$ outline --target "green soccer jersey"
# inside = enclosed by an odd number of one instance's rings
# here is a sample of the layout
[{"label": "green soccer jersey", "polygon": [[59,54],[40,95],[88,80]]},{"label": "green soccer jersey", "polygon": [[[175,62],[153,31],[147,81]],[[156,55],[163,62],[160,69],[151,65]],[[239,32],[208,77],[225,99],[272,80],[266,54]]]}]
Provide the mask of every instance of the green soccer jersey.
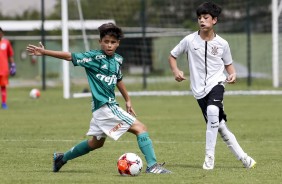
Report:
[{"label": "green soccer jersey", "polygon": [[115,97],[115,89],[116,83],[122,79],[121,67],[123,60],[121,56],[115,53],[113,56],[108,56],[101,50],[92,50],[87,52],[81,53],[72,53],[72,61],[74,66],[79,66],[84,67],[86,72],[88,81],[92,95],[93,102],[92,103],[92,112],[98,109],[103,105],[107,103],[117,104]]}]

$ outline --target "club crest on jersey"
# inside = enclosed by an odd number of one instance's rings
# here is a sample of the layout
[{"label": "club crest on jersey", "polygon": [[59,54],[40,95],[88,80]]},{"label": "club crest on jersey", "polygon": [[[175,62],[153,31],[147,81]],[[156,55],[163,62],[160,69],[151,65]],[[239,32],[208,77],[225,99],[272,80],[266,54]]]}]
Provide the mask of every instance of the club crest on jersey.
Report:
[{"label": "club crest on jersey", "polygon": [[1,49],[4,50],[8,47],[7,46],[6,43],[2,43],[1,45]]},{"label": "club crest on jersey", "polygon": [[214,46],[213,48],[212,46],[212,51],[210,52],[214,55],[217,55],[218,53],[218,47]]}]

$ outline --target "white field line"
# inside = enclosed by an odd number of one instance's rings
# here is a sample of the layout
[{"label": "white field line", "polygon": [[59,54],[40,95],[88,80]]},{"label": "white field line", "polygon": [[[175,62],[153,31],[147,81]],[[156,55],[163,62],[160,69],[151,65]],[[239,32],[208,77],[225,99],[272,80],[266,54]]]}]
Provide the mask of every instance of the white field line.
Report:
[{"label": "white field line", "polygon": [[[131,91],[127,93],[131,96],[178,96],[193,95],[191,91]],[[282,91],[280,90],[241,90],[238,90],[234,91],[227,91],[226,90],[225,95],[282,95]],[[74,98],[91,97],[91,93],[74,93],[73,95],[73,99]],[[116,92],[116,96],[120,96],[122,95],[118,92]]]},{"label": "white field line", "polygon": [[[0,142],[79,142],[79,140],[57,140],[45,139],[41,140],[39,139],[35,140],[31,140],[13,139],[7,139],[3,140],[0,140]],[[189,143],[199,143],[201,144],[206,142],[204,141],[158,141],[156,140],[152,142],[158,144],[172,144]],[[111,141],[107,141],[107,143],[119,143],[117,142],[124,143],[134,143],[137,141],[116,141],[109,139]],[[274,142],[282,142],[282,140],[259,140],[259,142],[273,143]],[[246,141],[239,141],[241,142],[250,143],[257,142],[255,141],[250,140]]]}]

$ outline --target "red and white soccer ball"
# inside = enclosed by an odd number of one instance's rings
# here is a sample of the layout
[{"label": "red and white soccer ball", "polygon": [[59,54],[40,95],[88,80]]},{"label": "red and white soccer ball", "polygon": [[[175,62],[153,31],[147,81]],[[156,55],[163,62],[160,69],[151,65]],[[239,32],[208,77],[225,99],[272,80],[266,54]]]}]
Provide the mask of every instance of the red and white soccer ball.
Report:
[{"label": "red and white soccer ball", "polygon": [[126,153],[119,157],[117,164],[118,170],[118,172],[123,176],[135,176],[139,175],[143,167],[143,164],[141,159],[137,154],[133,153]]},{"label": "red and white soccer ball", "polygon": [[40,90],[34,88],[34,89],[31,90],[29,95],[30,95],[31,98],[36,99],[40,97]]}]

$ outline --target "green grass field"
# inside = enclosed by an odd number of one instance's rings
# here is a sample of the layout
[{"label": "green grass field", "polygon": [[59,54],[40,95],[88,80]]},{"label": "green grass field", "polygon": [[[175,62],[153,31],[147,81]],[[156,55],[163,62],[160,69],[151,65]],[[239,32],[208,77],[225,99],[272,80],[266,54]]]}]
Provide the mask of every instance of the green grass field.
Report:
[{"label": "green grass field", "polygon": [[[54,151],[66,151],[74,145],[87,138],[85,134],[88,129],[91,116],[90,107],[90,98],[74,99],[66,100],[62,98],[62,92],[59,88],[43,91],[39,100],[30,99],[28,95],[30,89],[26,88],[9,88],[8,110],[0,110],[0,183],[8,184],[53,183],[65,184],[74,183],[132,183],[137,184],[142,183],[147,184],[156,183],[241,183],[281,183],[282,176],[281,161],[282,144],[281,123],[282,117],[281,108],[282,100],[281,96],[225,96],[225,110],[228,115],[229,126],[246,152],[250,154],[257,162],[257,168],[250,170],[243,168],[241,162],[237,161],[219,137],[216,149],[216,162],[215,169],[211,171],[206,171],[202,169],[204,157],[205,137],[205,124],[195,99],[191,96],[169,97],[132,97],[133,104],[140,120],[147,125],[156,153],[159,162],[166,161],[166,167],[174,173],[167,175],[160,175],[144,174],[144,168],[140,176],[134,177],[123,177],[118,174],[116,164],[118,157],[125,152],[134,152],[138,154],[145,160],[138,148],[135,136],[129,133],[124,135],[117,141],[107,139],[104,147],[87,155],[68,162],[58,173],[52,173],[52,156]],[[124,105],[122,99],[118,98],[119,104]]]}]

